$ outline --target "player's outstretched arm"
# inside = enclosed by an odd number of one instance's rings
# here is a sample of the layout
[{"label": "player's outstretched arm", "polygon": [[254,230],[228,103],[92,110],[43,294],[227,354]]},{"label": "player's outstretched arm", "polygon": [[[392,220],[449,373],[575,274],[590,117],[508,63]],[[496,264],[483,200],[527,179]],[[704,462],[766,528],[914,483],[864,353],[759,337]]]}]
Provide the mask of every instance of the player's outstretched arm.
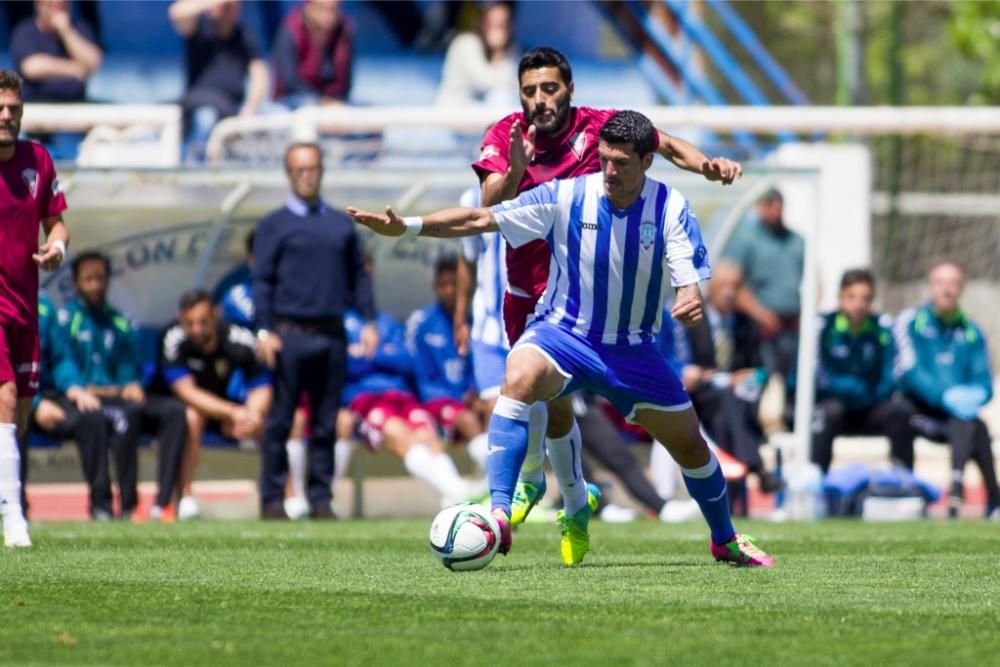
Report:
[{"label": "player's outstretched arm", "polygon": [[669,160],[676,166],[691,172],[703,175],[708,181],[720,181],[728,186],[742,175],[742,167],[739,163],[723,157],[710,158],[693,145],[677,137],[672,136],[658,130],[659,140],[658,154]]},{"label": "player's outstretched arm", "polygon": [[347,212],[357,223],[370,229],[377,234],[394,237],[406,235],[448,238],[476,235],[499,230],[499,226],[489,208],[449,208],[421,217],[400,218],[388,205],[384,214],[377,214],[351,207],[347,207]]}]

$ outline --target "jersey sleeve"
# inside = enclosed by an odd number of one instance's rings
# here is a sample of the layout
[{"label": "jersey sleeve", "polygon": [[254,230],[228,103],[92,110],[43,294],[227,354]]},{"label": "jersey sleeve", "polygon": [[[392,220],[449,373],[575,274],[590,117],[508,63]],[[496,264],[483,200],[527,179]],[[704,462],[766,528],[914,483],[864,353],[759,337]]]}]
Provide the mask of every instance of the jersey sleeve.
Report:
[{"label": "jersey sleeve", "polygon": [[181,379],[190,375],[190,371],[181,358],[181,345],[186,338],[182,328],[176,324],[169,327],[164,333],[161,339],[159,358],[162,378],[168,385],[172,385]]},{"label": "jersey sleeve", "polygon": [[666,237],[666,258],[670,274],[672,287],[681,287],[712,278],[707,249],[702,238],[697,218],[689,202],[676,191],[671,194],[665,213],[664,230]]},{"label": "jersey sleeve", "polygon": [[506,173],[509,165],[509,132],[514,120],[512,115],[493,125],[484,136],[478,160],[471,165],[481,180],[491,173]]},{"label": "jersey sleeve", "polygon": [[537,239],[544,239],[552,228],[559,214],[558,193],[559,181],[542,184],[522,193],[515,199],[500,203],[491,208],[501,232],[511,247],[517,248]]},{"label": "jersey sleeve", "polygon": [[67,204],[51,157],[46,149],[39,145],[37,149],[39,153],[39,166],[42,172],[43,178],[41,182],[41,196],[39,200],[39,206],[40,214],[43,219],[57,216],[67,209]]}]

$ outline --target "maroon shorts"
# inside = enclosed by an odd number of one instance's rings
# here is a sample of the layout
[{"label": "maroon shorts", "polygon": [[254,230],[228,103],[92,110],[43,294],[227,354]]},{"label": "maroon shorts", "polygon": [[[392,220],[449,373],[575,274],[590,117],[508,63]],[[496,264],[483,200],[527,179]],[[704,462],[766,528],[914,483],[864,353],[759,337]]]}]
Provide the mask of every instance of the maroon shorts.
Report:
[{"label": "maroon shorts", "polygon": [[349,407],[360,419],[359,431],[371,448],[380,448],[383,439],[382,430],[387,422],[393,418],[399,418],[407,422],[409,426],[415,429],[420,428],[436,429],[436,424],[432,415],[409,393],[397,391],[361,394],[354,398]]},{"label": "maroon shorts", "polygon": [[37,327],[9,323],[0,325],[0,383],[15,382],[18,398],[31,398],[37,394],[39,386],[40,356],[40,343]]},{"label": "maroon shorts", "polygon": [[513,346],[525,329],[529,318],[534,313],[539,297],[527,297],[514,295],[505,291],[503,303],[503,318],[509,344]]},{"label": "maroon shorts", "polygon": [[425,403],[424,406],[429,413],[435,418],[442,428],[447,439],[452,442],[455,438],[455,427],[460,415],[468,409],[465,404],[461,401],[450,398],[439,398]]}]

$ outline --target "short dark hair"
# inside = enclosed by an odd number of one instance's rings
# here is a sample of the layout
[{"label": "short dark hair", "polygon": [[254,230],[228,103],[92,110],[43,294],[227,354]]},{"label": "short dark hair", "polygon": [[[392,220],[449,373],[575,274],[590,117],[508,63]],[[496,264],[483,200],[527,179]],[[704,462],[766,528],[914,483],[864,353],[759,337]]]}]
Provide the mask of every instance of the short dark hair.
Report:
[{"label": "short dark hair", "polygon": [[248,256],[253,254],[253,249],[255,237],[255,229],[251,229],[245,238],[244,243],[245,251]]},{"label": "short dark hair", "polygon": [[447,254],[440,257],[435,264],[434,274],[435,278],[439,277],[442,273],[451,272],[457,272],[458,264],[458,259],[456,255],[452,254]]},{"label": "short dark hair", "polygon": [[843,275],[840,284],[840,290],[846,289],[856,284],[863,283],[868,284],[870,288],[875,289],[875,275],[868,269],[859,268],[846,271]]},{"label": "short dark hair", "polygon": [[289,167],[289,158],[291,153],[296,150],[302,148],[309,148],[317,152],[320,158],[320,161],[322,165],[323,154],[321,146],[316,142],[294,142],[287,147],[284,158],[284,164],[286,171]]},{"label": "short dark hair", "polygon": [[783,196],[780,190],[775,187],[770,187],[757,199],[757,203],[769,203],[776,200],[783,201]]},{"label": "short dark hair", "polygon": [[97,250],[85,250],[76,254],[71,264],[72,277],[74,281],[78,278],[81,267],[84,263],[91,261],[97,261],[102,263],[107,274],[110,275],[110,260],[107,255]]},{"label": "short dark hair", "polygon": [[555,48],[542,46],[531,49],[521,57],[518,68],[518,83],[526,71],[548,67],[555,67],[559,69],[562,80],[568,87],[572,82],[572,71],[571,66],[566,56]]},{"label": "short dark hair", "polygon": [[622,144],[631,143],[635,151],[642,157],[651,153],[658,147],[659,139],[657,132],[652,123],[647,117],[637,111],[626,110],[615,113],[600,129],[600,139],[610,144]]},{"label": "short dark hair", "polygon": [[178,305],[180,311],[185,312],[204,302],[212,304],[212,299],[210,294],[207,290],[200,288],[194,288],[184,292],[179,298]]},{"label": "short dark hair", "polygon": [[0,90],[12,90],[20,97],[22,96],[23,80],[16,72],[5,69],[0,69]]}]

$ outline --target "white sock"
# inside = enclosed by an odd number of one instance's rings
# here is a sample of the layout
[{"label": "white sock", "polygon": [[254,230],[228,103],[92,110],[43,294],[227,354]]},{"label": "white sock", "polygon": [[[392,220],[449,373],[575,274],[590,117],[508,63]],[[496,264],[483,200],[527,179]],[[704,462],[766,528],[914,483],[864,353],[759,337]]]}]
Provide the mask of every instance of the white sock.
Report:
[{"label": "white sock", "polygon": [[485,471],[486,467],[486,462],[488,455],[488,432],[484,432],[470,439],[466,445],[467,451],[471,459],[478,465],[481,470]]},{"label": "white sock", "polygon": [[338,439],[334,446],[334,481],[341,479],[344,477],[349,467],[353,451],[353,441],[349,439]]},{"label": "white sock", "polygon": [[469,495],[469,486],[459,473],[453,459],[447,453],[439,452],[434,455],[434,468],[440,489],[448,489],[448,491],[442,491],[442,496],[455,502],[466,500]]},{"label": "white sock", "polygon": [[529,435],[527,452],[519,474],[519,480],[527,481],[537,485],[544,481],[544,472],[543,467],[545,459],[545,449],[544,445],[548,419],[547,404],[543,401],[538,401],[532,405],[529,415]]},{"label": "white sock", "polygon": [[588,496],[587,483],[583,476],[581,455],[582,441],[579,428],[574,418],[572,430],[565,436],[558,438],[549,438],[546,442],[546,447],[549,459],[561,493],[563,497],[564,509],[567,515],[575,514],[587,504]]},{"label": "white sock", "polygon": [[676,497],[679,484],[680,467],[661,443],[654,441],[651,446],[650,469],[650,477],[656,492],[665,500],[669,501]]},{"label": "white sock", "polygon": [[23,528],[26,524],[21,503],[20,456],[17,441],[15,424],[0,424],[0,515],[5,533],[13,529]]},{"label": "white sock", "polygon": [[289,463],[289,476],[291,484],[293,496],[306,498],[307,450],[305,440],[301,438],[291,438],[286,443],[286,450]]}]

